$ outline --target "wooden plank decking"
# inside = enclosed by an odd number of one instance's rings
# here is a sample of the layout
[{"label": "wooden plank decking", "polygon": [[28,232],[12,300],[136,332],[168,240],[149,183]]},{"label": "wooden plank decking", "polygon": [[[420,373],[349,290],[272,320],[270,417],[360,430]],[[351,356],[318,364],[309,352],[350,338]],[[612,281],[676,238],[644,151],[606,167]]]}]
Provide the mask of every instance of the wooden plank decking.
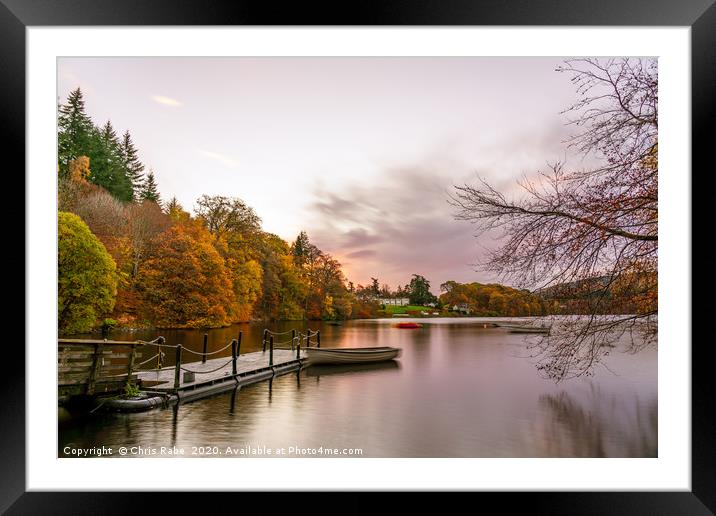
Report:
[{"label": "wooden plank decking", "polygon": [[[230,356],[210,359],[204,363],[200,361],[196,362],[183,363],[179,389],[181,391],[225,382],[234,379],[232,372],[232,361]],[[248,353],[237,356],[237,368],[236,383],[255,375],[292,366],[299,367],[301,363],[306,357],[305,351],[301,350],[300,361],[296,357],[296,352],[291,350],[275,349],[273,353],[273,369],[269,365],[269,351],[261,351]],[[147,385],[146,390],[162,392],[176,392],[175,385],[175,366],[170,366],[157,370],[136,371],[136,375],[143,385]],[[186,384],[183,380],[185,370],[195,371],[195,381]]]}]

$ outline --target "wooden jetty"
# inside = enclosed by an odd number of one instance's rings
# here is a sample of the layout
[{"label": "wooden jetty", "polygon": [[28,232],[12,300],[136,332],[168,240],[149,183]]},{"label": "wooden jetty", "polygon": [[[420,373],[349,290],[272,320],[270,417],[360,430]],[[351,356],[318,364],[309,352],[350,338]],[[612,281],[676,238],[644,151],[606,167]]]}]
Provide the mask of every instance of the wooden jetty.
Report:
[{"label": "wooden jetty", "polygon": [[58,339],[58,396],[61,401],[72,396],[85,395],[94,395],[115,392],[124,388],[127,381],[136,381],[135,364],[141,355],[137,348],[143,344],[136,342],[97,340]]},{"label": "wooden jetty", "polygon": [[[146,410],[162,404],[191,401],[300,369],[307,358],[305,349],[311,346],[311,338],[315,339],[315,347],[320,348],[320,332],[308,330],[305,334],[293,330],[279,334],[266,329],[263,333],[262,351],[240,354],[241,334],[224,347],[211,353],[207,352],[207,336],[205,333],[203,352],[197,352],[179,345],[168,345],[162,336],[150,342],[64,339],[58,339],[58,389],[60,402],[76,395],[110,395],[122,392],[128,383],[139,387],[140,395],[134,399],[113,398],[106,402],[108,408],[130,411]],[[176,358],[173,365],[162,368],[163,358],[170,353]],[[226,351],[231,346],[231,357],[207,358]],[[275,344],[274,337],[289,335],[289,339]],[[140,349],[153,354],[143,361]],[[195,361],[187,361],[187,355],[194,355]]]}]

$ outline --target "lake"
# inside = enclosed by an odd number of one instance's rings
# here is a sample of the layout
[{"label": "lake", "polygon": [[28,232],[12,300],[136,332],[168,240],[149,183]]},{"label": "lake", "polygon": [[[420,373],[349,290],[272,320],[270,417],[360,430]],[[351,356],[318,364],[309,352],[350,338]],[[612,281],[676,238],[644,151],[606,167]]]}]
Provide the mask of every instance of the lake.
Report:
[{"label": "lake", "polygon": [[[357,320],[338,326],[309,321],[308,328],[321,331],[321,347],[395,346],[403,349],[398,361],[360,366],[315,366],[203,400],[137,414],[112,414],[99,411],[89,415],[69,417],[61,408],[58,456],[63,457],[65,447],[179,447],[189,456],[194,446],[204,456],[225,456],[229,447],[238,456],[272,456],[283,447],[287,456],[326,457],[315,450],[336,450],[347,455],[367,457],[657,457],[657,347],[634,354],[624,353],[617,345],[595,376],[556,383],[541,377],[525,348],[528,335],[508,333],[505,329],[484,327],[489,318],[421,319],[422,329],[395,329],[395,320]],[[259,351],[264,324],[244,324],[209,331],[209,351],[219,349],[243,331],[241,352]],[[120,340],[151,339],[161,334],[170,345],[178,343],[201,352],[204,331],[196,330],[112,332],[109,338]],[[306,329],[306,322],[272,323],[273,330]],[[229,348],[217,356],[232,354]],[[163,365],[171,364],[171,352]]]}]

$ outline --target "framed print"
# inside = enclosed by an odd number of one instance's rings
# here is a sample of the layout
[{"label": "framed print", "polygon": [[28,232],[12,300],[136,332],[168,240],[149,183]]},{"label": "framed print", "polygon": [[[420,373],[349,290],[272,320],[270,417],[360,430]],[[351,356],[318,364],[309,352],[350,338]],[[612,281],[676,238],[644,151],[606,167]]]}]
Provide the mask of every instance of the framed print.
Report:
[{"label": "framed print", "polygon": [[188,5],[106,6],[101,2],[2,2],[5,117],[11,150],[26,146],[26,349],[10,349],[11,361],[26,366],[7,371],[2,509],[17,514],[53,511],[76,513],[83,502],[125,513],[135,496],[100,491],[368,491],[521,492],[538,512],[594,513],[620,507],[622,512],[711,514],[716,506],[711,381],[706,347],[692,339],[691,268],[692,170],[702,169],[713,102],[715,9],[709,1],[660,6],[640,2],[486,7],[455,1],[452,9],[385,5],[347,20],[328,11],[270,14],[247,2],[208,10]]}]

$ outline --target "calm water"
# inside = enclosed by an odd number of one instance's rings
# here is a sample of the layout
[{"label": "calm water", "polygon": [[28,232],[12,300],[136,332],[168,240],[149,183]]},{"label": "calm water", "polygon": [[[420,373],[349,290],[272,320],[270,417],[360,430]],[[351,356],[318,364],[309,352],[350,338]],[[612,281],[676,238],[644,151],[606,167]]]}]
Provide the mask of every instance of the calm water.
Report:
[{"label": "calm water", "polygon": [[[423,328],[415,330],[396,329],[392,320],[354,321],[338,326],[309,323],[310,329],[321,329],[323,347],[396,346],[404,350],[398,361],[374,365],[310,368],[210,398],[178,406],[136,414],[96,414],[86,417],[61,418],[59,433],[59,456],[66,445],[78,447],[108,446],[175,447],[184,448],[187,457],[193,447],[217,447],[224,457],[227,446],[244,453],[284,448],[289,456],[308,456],[305,449],[332,448],[358,448],[367,457],[657,457],[657,350],[652,348],[635,355],[612,351],[607,363],[611,372],[601,368],[594,377],[555,384],[542,378],[525,354],[525,336],[496,328],[484,328],[480,318],[422,320]],[[210,331],[210,350],[219,349],[243,330],[242,352],[259,350],[263,325],[245,325]],[[202,331],[161,331],[169,344],[180,343],[198,351],[202,349]],[[152,338],[156,333],[114,333],[109,337],[119,339]],[[284,323],[271,329],[306,328],[300,323]]]}]

